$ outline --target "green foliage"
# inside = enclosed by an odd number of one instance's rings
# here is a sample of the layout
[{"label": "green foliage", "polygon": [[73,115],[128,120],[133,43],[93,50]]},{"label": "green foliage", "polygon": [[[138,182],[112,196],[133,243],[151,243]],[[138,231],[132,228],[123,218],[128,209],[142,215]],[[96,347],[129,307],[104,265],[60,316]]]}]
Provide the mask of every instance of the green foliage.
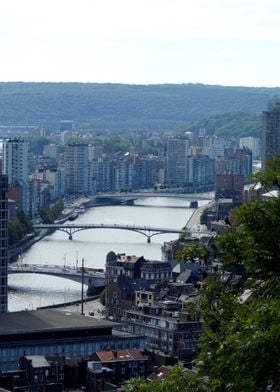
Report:
[{"label": "green foliage", "polygon": [[[200,341],[200,354],[198,360],[200,367],[200,374],[209,375],[209,391],[229,391],[233,392],[244,391],[250,392],[271,390],[280,392],[280,263],[279,253],[280,247],[280,198],[273,198],[269,200],[260,199],[242,205],[236,212],[234,217],[235,227],[219,236],[218,247],[226,270],[238,267],[243,267],[246,273],[242,283],[234,289],[223,283],[219,278],[208,280],[206,288],[201,292],[200,305],[204,321],[204,332]],[[243,288],[248,288],[245,296]]]},{"label": "green foliage", "polygon": [[[0,83],[0,116],[2,125],[19,125],[26,124],[55,129],[59,129],[59,120],[64,119],[74,119],[78,129],[95,129],[132,130],[146,129],[157,130],[173,130],[179,127],[184,127],[192,121],[210,116],[233,112],[243,112],[258,116],[266,107],[268,100],[280,91],[279,88],[258,88],[214,86],[198,84],[185,84],[177,85],[173,84],[151,85],[102,84],[90,83],[14,83]],[[241,123],[229,124],[234,133],[240,133],[238,128],[243,129],[243,135],[252,134],[254,127],[249,117],[243,127]],[[225,120],[223,126],[223,135],[226,131],[227,125]]]},{"label": "green foliage", "polygon": [[251,174],[251,179],[257,184],[259,183],[267,190],[275,188],[279,190],[280,188],[280,154],[278,153],[271,158],[267,160],[266,165],[266,170],[264,171],[262,170],[252,175]]},{"label": "green foliage", "polygon": [[191,242],[187,242],[185,246],[181,249],[177,251],[176,256],[176,260],[180,262],[184,261],[185,262],[194,261],[195,259],[199,259],[204,261],[205,262],[206,262],[210,255],[210,251],[208,247],[202,245],[195,241],[189,241]]},{"label": "green foliage", "polygon": [[200,224],[206,225],[207,223],[207,218],[208,214],[211,209],[209,208],[205,208],[202,212],[202,213],[200,217]]},{"label": "green foliage", "polygon": [[112,136],[110,137],[104,138],[103,142],[103,146],[104,152],[108,153],[123,152],[129,151],[131,144],[126,139],[116,136]]},{"label": "green foliage", "polygon": [[55,220],[60,216],[63,211],[64,208],[64,204],[62,200],[61,200],[59,201],[58,201],[53,205],[51,207],[45,208],[40,211],[40,216],[43,221],[43,223],[50,224],[54,223]]},{"label": "green foliage", "polygon": [[[235,290],[222,285],[219,280],[208,281],[208,285],[202,294],[200,304],[203,310],[204,330],[200,343],[200,354],[197,362],[200,368],[200,374],[207,374],[209,382],[209,391],[217,392],[224,391],[237,392],[241,391],[254,392],[271,390],[280,391],[280,364],[279,360],[280,348],[280,332],[279,291],[276,297],[272,287],[280,289],[280,281],[277,277],[277,283],[271,281],[259,282],[259,289],[251,288],[251,297],[244,302]],[[263,284],[271,295],[265,295],[262,289]]]},{"label": "green foliage", "polygon": [[23,211],[18,210],[15,218],[9,221],[8,224],[8,239],[9,245],[13,245],[24,238],[25,235],[32,232],[33,230],[33,226],[32,222],[28,217]]},{"label": "green foliage", "polygon": [[246,113],[234,112],[230,112],[232,113],[227,113],[211,116],[197,120],[191,123],[184,131],[190,131],[197,132],[201,129],[205,128],[208,133],[214,134],[218,136],[233,136],[240,137],[251,136],[260,137],[261,133],[261,119],[259,115],[255,115]]},{"label": "green foliage", "polygon": [[190,374],[187,369],[180,366],[174,366],[170,372],[164,380],[155,380],[148,384],[145,379],[134,379],[130,381],[126,384],[124,388],[125,392],[207,392],[207,382],[199,377]]},{"label": "green foliage", "polygon": [[50,139],[49,139],[45,137],[37,136],[32,136],[34,137],[29,137],[25,139],[30,142],[30,151],[35,155],[42,155],[43,151],[43,149],[46,145],[50,144]]},{"label": "green foliage", "polygon": [[245,203],[235,212],[235,219],[237,226],[233,228],[221,236],[218,242],[225,268],[236,266],[242,266],[251,274],[266,274],[271,273],[280,276],[280,198],[272,198],[268,200],[258,199],[249,203]]}]

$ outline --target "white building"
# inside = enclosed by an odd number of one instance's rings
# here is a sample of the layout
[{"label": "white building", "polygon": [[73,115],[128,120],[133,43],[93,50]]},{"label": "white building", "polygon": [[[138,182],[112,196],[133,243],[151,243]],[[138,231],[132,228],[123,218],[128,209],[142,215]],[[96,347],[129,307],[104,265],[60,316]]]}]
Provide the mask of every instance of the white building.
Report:
[{"label": "white building", "polygon": [[260,138],[253,137],[249,136],[251,137],[246,137],[240,138],[239,143],[239,147],[242,148],[244,147],[250,149],[252,152],[253,159],[259,158],[260,156]]},{"label": "white building", "polygon": [[47,157],[54,158],[52,159],[57,159],[58,155],[58,149],[57,145],[53,144],[48,144],[50,145],[46,145],[43,150],[43,155]]},{"label": "white building", "polygon": [[204,155],[208,155],[210,158],[214,158],[224,156],[225,145],[225,141],[224,138],[214,136],[206,135],[208,136],[203,136],[201,139],[202,148],[202,152]]},{"label": "white building", "polygon": [[63,168],[57,169],[53,169],[47,168],[39,171],[33,174],[33,178],[38,179],[40,179],[47,182],[52,186],[53,192],[53,198],[56,199],[65,196],[65,171]]},{"label": "white building", "polygon": [[8,183],[9,187],[20,186],[22,191],[20,206],[24,211],[28,211],[28,161],[29,143],[20,139],[8,139],[3,142],[3,174],[8,174]]}]

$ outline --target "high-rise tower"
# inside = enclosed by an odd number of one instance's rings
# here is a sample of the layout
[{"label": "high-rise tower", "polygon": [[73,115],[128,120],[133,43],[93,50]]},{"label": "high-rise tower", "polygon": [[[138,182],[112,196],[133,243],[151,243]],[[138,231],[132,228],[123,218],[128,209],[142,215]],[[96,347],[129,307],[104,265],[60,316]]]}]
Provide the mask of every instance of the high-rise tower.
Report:
[{"label": "high-rise tower", "polygon": [[262,169],[265,169],[265,164],[267,159],[272,157],[276,153],[280,153],[280,99],[273,99],[269,104],[268,110],[263,112],[262,117]]},{"label": "high-rise tower", "polygon": [[165,182],[167,183],[180,184],[184,184],[186,181],[186,160],[188,153],[188,149],[190,145],[190,141],[185,138],[169,138],[167,142],[166,167]]},{"label": "high-rise tower", "polygon": [[7,226],[8,222],[8,179],[6,175],[0,174],[0,313],[7,312],[7,292],[8,288],[7,279],[8,255],[8,230]]},{"label": "high-rise tower", "polygon": [[66,180],[67,192],[71,194],[91,194],[93,185],[92,180],[93,175],[92,172],[92,164],[89,159],[89,146],[86,144],[68,144],[66,151],[66,159],[65,163],[66,175]]},{"label": "high-rise tower", "polygon": [[6,174],[8,177],[8,182],[9,188],[17,187],[21,190],[19,194],[18,200],[15,200],[18,204],[20,208],[27,212],[28,210],[28,156],[29,146],[28,142],[24,141],[20,139],[9,139],[3,142],[3,174]]}]

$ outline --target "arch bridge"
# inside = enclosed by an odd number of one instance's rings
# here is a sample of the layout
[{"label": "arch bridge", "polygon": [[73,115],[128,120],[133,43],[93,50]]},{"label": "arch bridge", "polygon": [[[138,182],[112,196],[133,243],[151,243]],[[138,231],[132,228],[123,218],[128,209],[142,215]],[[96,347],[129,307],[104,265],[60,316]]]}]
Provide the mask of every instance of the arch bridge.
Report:
[{"label": "arch bridge", "polygon": [[83,269],[83,274],[81,268],[65,267],[58,265],[27,264],[25,263],[16,263],[8,266],[8,274],[37,274],[58,277],[71,280],[79,283],[83,283],[88,286],[87,293],[89,295],[94,295],[100,292],[105,286],[105,274],[106,273],[86,268]]},{"label": "arch bridge", "polygon": [[55,224],[47,224],[33,225],[34,229],[60,230],[68,234],[69,241],[73,239],[73,234],[80,231],[84,230],[95,229],[103,229],[124,230],[133,231],[139,233],[143,235],[147,238],[147,242],[150,243],[153,236],[161,234],[172,233],[178,234],[182,232],[180,229],[160,228],[147,226],[133,225],[108,224],[61,224],[57,223]]}]

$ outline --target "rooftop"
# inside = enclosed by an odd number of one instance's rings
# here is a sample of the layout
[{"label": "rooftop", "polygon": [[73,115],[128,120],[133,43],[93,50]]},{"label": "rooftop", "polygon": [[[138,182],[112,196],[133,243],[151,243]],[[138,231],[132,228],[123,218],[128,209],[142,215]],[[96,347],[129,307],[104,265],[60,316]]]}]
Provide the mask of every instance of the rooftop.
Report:
[{"label": "rooftop", "polygon": [[139,349],[133,349],[129,350],[103,351],[96,352],[97,357],[98,357],[101,362],[117,361],[138,360],[145,360],[147,357],[144,356]]},{"label": "rooftop", "polygon": [[39,310],[27,311],[4,313],[0,314],[0,335],[22,334],[35,332],[54,331],[78,330],[89,329],[94,329],[98,330],[103,329],[113,328],[116,324],[109,321],[97,319],[69,312],[62,312],[58,310],[50,309],[41,309]]},{"label": "rooftop", "polygon": [[32,365],[33,368],[50,367],[50,365],[45,356],[38,355],[35,355],[31,356],[25,356],[25,358],[31,361]]}]

